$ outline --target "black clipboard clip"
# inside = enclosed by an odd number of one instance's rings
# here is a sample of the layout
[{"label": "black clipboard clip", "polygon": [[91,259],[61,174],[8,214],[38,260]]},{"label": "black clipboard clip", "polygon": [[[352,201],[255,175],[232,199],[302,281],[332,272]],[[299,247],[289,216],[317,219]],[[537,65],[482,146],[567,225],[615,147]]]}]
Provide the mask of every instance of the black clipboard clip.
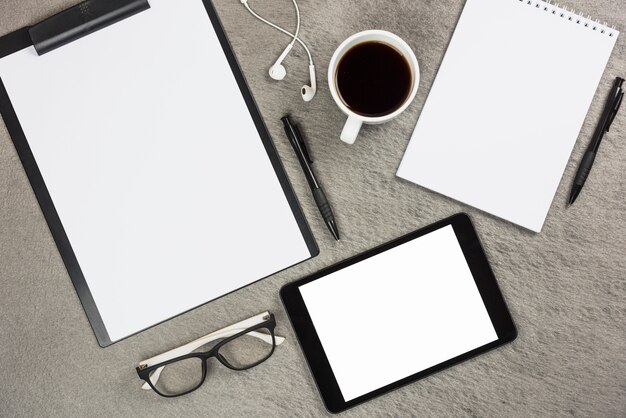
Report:
[{"label": "black clipboard clip", "polygon": [[150,8],[148,0],[86,0],[51,17],[29,28],[28,32],[38,55],[42,55],[60,47]]}]

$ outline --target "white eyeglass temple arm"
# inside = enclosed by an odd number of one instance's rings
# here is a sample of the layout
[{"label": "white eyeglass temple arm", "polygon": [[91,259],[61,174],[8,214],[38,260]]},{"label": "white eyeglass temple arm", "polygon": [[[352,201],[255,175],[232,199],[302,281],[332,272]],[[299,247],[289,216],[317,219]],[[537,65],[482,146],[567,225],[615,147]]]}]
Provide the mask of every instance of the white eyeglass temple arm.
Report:
[{"label": "white eyeglass temple arm", "polygon": [[[232,325],[206,335],[180,347],[168,351],[140,362],[138,366],[144,366],[148,367],[192,352],[196,349],[206,344],[215,340],[232,336],[248,328],[266,321],[269,317],[269,312],[265,312]],[[260,332],[253,331],[247,334],[254,337],[272,345],[272,336]],[[153,384],[156,384],[163,369],[163,366],[154,371],[150,378]],[[275,336],[276,345],[280,345],[285,340],[284,337]],[[151,390],[150,386],[147,382],[141,387],[146,390]]]},{"label": "white eyeglass temple arm", "polygon": [[[197,339],[177,348],[170,350],[145,360],[139,363],[140,366],[144,365],[149,366],[186,354],[190,353],[199,347],[217,339],[225,337],[225,334],[233,335],[248,328],[263,322],[270,318],[269,312],[264,312],[245,320],[213,332]],[[260,335],[264,335],[265,341],[271,344],[272,340],[270,335],[258,333]],[[280,337],[276,337],[277,344]]]}]

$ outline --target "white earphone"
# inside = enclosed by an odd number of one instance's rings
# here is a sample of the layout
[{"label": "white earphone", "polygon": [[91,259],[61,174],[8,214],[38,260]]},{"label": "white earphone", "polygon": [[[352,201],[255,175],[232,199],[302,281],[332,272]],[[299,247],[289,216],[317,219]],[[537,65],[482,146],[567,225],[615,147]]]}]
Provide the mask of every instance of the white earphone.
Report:
[{"label": "white earphone", "polygon": [[293,42],[286,47],[286,48],[273,65],[269,69],[269,74],[272,79],[279,81],[283,79],[286,75],[286,70],[282,63],[282,62],[286,57],[293,47]]},{"label": "white earphone", "polygon": [[286,75],[286,70],[282,63],[293,47],[296,41],[304,48],[308,56],[309,60],[310,85],[304,85],[301,89],[301,93],[303,100],[307,102],[313,99],[316,93],[316,81],[315,68],[310,51],[304,43],[299,37],[300,23],[300,12],[296,0],[292,0],[295,7],[297,18],[297,25],[295,33],[293,34],[260,16],[251,9],[246,0],[239,0],[253,16],[272,27],[293,38],[292,42],[287,46],[283,52],[269,70],[270,77],[275,80],[282,80]]}]

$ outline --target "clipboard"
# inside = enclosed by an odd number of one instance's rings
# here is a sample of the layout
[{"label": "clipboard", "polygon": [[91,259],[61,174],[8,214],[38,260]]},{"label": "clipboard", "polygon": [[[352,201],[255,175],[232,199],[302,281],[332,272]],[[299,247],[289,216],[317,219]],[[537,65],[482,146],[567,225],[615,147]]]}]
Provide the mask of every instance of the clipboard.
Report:
[{"label": "clipboard", "polygon": [[[135,0],[88,0],[30,28],[24,28],[0,38],[0,111],[53,237],[100,346],[104,347],[250,284],[279,271],[317,255],[319,250],[238,64],[213,6],[210,0],[185,0],[180,2]],[[219,151],[229,143],[219,137],[224,131],[195,140],[186,139],[187,136],[199,135],[198,130],[179,123],[176,141],[164,138],[153,147],[153,143],[141,144],[148,149],[149,158],[142,152],[135,153],[134,160],[126,166],[101,171],[107,175],[120,177],[115,184],[125,186],[122,174],[136,166],[140,173],[133,177],[133,182],[139,178],[155,191],[149,198],[156,199],[160,188],[168,186],[166,177],[151,164],[150,156],[157,155],[169,164],[166,168],[182,172],[176,179],[180,182],[167,189],[175,194],[180,188],[190,192],[179,196],[184,200],[191,194],[190,202],[199,204],[205,213],[193,205],[179,206],[163,198],[158,201],[159,205],[148,205],[145,217],[150,218],[152,211],[163,211],[160,206],[171,204],[171,213],[156,219],[153,229],[142,224],[143,219],[135,219],[153,239],[145,238],[147,245],[160,249],[153,241],[160,239],[165,248],[160,256],[144,257],[144,261],[150,259],[155,265],[142,265],[158,276],[160,266],[173,272],[180,270],[180,277],[173,273],[171,281],[190,287],[188,299],[179,288],[163,279],[153,284],[140,274],[121,279],[114,274],[101,278],[101,269],[109,267],[108,258],[113,262],[130,259],[132,255],[118,254],[104,243],[98,243],[106,260],[99,259],[92,249],[97,237],[86,245],[80,226],[109,222],[113,219],[124,219],[123,214],[115,218],[117,205],[103,199],[103,195],[116,197],[115,193],[102,187],[84,200],[97,202],[107,207],[108,211],[98,206],[90,206],[71,194],[76,190],[86,192],[75,185],[67,186],[59,179],[80,177],[64,176],[63,170],[44,151],[54,150],[58,158],[67,158],[68,165],[80,166],[81,161],[71,158],[72,153],[84,157],[91,157],[90,150],[80,147],[102,134],[95,130],[77,138],[85,141],[66,144],[63,135],[56,137],[52,134],[44,141],[38,139],[47,136],[30,120],[41,120],[43,125],[49,122],[46,115],[39,115],[42,119],[34,119],[28,104],[15,71],[6,70],[16,63],[5,64],[4,60],[23,55],[26,62],[63,61],[63,54],[71,56],[70,48],[81,48],[87,44],[105,46],[115,42],[106,39],[113,31],[133,33],[132,25],[143,25],[157,15],[167,23],[167,8],[190,9],[173,17],[189,17],[206,21],[195,20],[195,27],[206,26],[203,33],[217,46],[209,61],[206,50],[196,47],[206,60],[202,64],[222,68],[219,82],[199,79],[200,86],[220,89],[224,85],[231,86],[230,94],[220,98],[223,103],[208,105],[234,109],[247,117],[238,120],[233,129],[243,133],[237,137],[237,151],[242,151],[247,162],[252,162],[256,172],[249,173],[242,169],[217,176],[199,160],[203,155],[217,165],[221,164],[218,158]],[[230,235],[223,232],[218,221],[208,222],[212,214],[218,214],[225,225],[224,214],[250,214],[229,226],[240,241],[230,241]],[[168,85],[166,79],[149,92],[165,90],[171,92],[184,90],[194,97],[194,88],[184,84],[193,77],[189,74]],[[204,118],[201,104],[184,103],[170,106],[170,111],[183,107],[190,113],[179,116],[194,126],[204,126],[193,116],[197,114]],[[248,188],[253,192],[260,191],[266,194],[248,199],[236,190],[228,190],[227,184],[245,185],[249,182],[254,184]],[[207,132],[211,125],[225,126],[229,116],[218,112],[207,119]],[[188,28],[178,22],[171,22],[170,32],[182,37],[190,34]],[[83,123],[72,114],[58,123],[60,132],[67,132],[67,125]],[[91,219],[89,210],[77,214],[78,210],[69,201],[101,212],[97,222]],[[120,203],[132,209],[130,203],[140,201],[132,192],[144,189],[131,187],[127,201],[120,198]],[[172,240],[186,236],[201,243],[195,247],[186,242],[170,242],[167,233],[172,233]],[[158,128],[162,125],[169,129],[167,122],[155,117],[155,126],[149,127],[151,133],[160,138]],[[153,169],[152,175],[165,180],[160,184],[151,184],[142,169]],[[204,235],[173,228],[172,223],[205,230]],[[97,51],[92,55],[88,53],[74,55],[89,61],[112,51]],[[115,121],[106,120],[97,130],[117,126]],[[207,273],[201,277],[187,279],[186,271],[192,276],[196,270]],[[119,87],[125,94],[141,81]],[[226,154],[223,158],[230,165],[237,166],[238,161]],[[129,150],[120,149],[115,152],[108,150],[106,155],[115,157]],[[119,261],[120,276],[124,275],[127,265]],[[139,239],[130,231],[125,230],[118,233],[129,234],[130,239]],[[62,72],[71,71],[72,61],[68,61]],[[54,147],[56,141],[64,146],[63,152]],[[125,288],[136,289],[136,294],[129,295]],[[161,110],[152,103],[145,104],[153,110]],[[172,162],[168,158],[170,153],[179,159]],[[145,313],[155,306],[161,306],[150,314]],[[195,162],[195,171],[185,171]],[[193,54],[188,54],[191,64],[195,63]],[[118,288],[107,289],[109,281]],[[186,211],[182,214],[174,211],[182,207]],[[273,223],[270,234],[265,219],[269,223]],[[215,271],[210,271],[211,263],[219,268]],[[138,280],[134,288],[126,283]],[[118,234],[116,243],[125,244]],[[115,142],[118,136],[112,135],[108,140]],[[205,247],[213,253],[208,254],[201,252]],[[209,42],[201,38],[197,45]],[[179,68],[195,68],[190,64]],[[209,242],[213,235],[218,242]],[[141,247],[136,251],[145,256]],[[186,218],[195,219],[196,225]],[[260,196],[268,198],[258,202]],[[152,288],[162,286],[158,292]],[[101,146],[107,143],[94,141]],[[133,126],[130,116],[128,126]],[[198,260],[207,256],[206,262]],[[194,254],[187,255],[182,249]],[[129,223],[131,229],[136,225]]]}]

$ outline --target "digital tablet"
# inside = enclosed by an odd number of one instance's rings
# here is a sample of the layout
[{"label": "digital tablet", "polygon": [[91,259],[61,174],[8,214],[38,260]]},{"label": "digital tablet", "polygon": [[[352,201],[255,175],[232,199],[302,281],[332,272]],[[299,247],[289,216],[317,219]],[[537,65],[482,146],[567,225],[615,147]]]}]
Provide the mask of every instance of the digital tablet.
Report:
[{"label": "digital tablet", "polygon": [[479,240],[468,215],[458,214],[368,251],[285,286],[281,290],[281,297],[327,409],[336,413],[511,341],[517,336],[516,330]]}]

